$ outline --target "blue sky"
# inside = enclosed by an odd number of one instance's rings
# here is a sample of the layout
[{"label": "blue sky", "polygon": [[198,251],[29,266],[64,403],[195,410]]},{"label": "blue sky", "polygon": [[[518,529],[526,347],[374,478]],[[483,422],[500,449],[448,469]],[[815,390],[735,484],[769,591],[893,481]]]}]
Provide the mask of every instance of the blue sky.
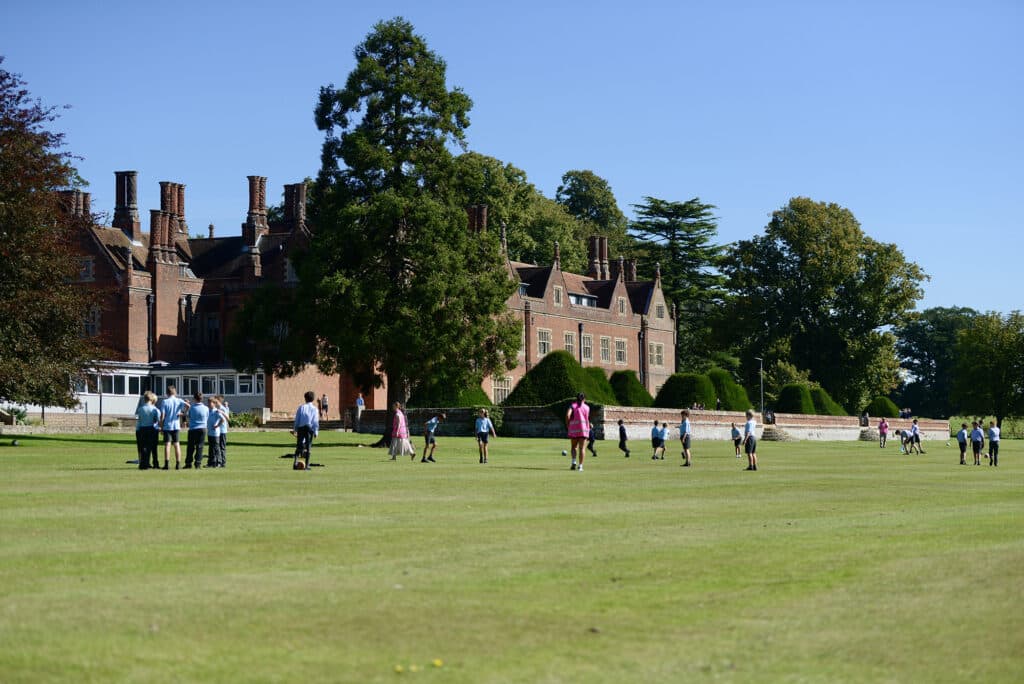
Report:
[{"label": "blue sky", "polygon": [[169,180],[187,184],[186,218],[195,233],[214,222],[218,235],[237,234],[247,208],[247,174],[268,175],[268,201],[279,202],[283,185],[317,173],[321,138],[311,115],[320,85],[342,84],[353,65],[352,50],[380,19],[404,15],[448,63],[449,85],[462,87],[474,101],[468,138],[471,149],[516,164],[546,194],[552,197],[565,170],[591,169],[609,181],[624,212],[648,195],[677,201],[697,197],[716,206],[722,243],[761,233],[770,213],[796,195],[838,203],[852,210],[869,236],[895,244],[932,276],[919,307],[959,305],[1000,312],[1024,308],[1018,278],[1024,241],[1024,4],[1014,0],[963,2],[532,2],[250,2],[83,2],[12,3],[1,11],[0,54],[46,104],[71,104],[58,123],[91,188],[94,210],[113,212],[114,170],[138,169],[142,220],[148,230],[148,209],[159,207],[158,181]]}]

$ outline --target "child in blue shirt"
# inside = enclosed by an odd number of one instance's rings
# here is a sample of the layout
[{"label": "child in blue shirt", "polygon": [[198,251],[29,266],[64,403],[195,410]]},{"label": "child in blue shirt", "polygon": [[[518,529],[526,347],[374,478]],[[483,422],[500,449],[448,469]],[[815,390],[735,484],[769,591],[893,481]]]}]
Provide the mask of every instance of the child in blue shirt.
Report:
[{"label": "child in blue shirt", "polygon": [[196,392],[193,397],[193,401],[188,412],[188,422],[189,428],[187,438],[187,447],[185,463],[185,469],[195,468],[200,470],[203,457],[204,444],[206,440],[207,424],[209,416],[209,410],[203,403],[201,393]]},{"label": "child in blue shirt", "polygon": [[155,469],[159,468],[158,451],[158,428],[160,417],[160,412],[155,405],[157,400],[156,395],[150,391],[146,391],[143,396],[143,403],[137,408],[136,437],[137,445],[139,452],[139,470],[145,470],[151,467]]}]

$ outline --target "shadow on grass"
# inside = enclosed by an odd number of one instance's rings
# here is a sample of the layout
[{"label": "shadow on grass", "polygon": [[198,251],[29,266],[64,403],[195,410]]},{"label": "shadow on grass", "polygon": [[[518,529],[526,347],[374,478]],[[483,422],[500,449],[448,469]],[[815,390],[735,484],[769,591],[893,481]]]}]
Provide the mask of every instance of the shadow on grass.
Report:
[{"label": "shadow on grass", "polygon": [[[86,435],[81,436],[70,434],[63,435],[11,435],[11,439],[17,439],[21,444],[26,445],[32,442],[74,442],[78,443],[83,442],[109,444],[126,444],[135,445],[135,440],[134,436],[129,436],[113,438],[102,438],[98,436]],[[8,438],[5,434],[4,439]]]}]

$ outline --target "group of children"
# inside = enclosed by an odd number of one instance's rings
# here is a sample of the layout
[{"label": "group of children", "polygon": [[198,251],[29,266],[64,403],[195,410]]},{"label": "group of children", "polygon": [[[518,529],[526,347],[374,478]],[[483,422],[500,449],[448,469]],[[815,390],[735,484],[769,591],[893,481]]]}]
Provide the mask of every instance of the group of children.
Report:
[{"label": "group of children", "polygon": [[209,452],[206,468],[222,468],[226,466],[226,438],[230,413],[228,403],[220,394],[208,398],[208,406],[204,405],[202,393],[196,392],[191,403],[178,397],[174,386],[168,386],[166,398],[159,400],[152,391],[146,391],[136,414],[136,438],[139,470],[160,469],[158,451],[159,433],[163,433],[164,449],[163,470],[169,470],[170,453],[173,445],[176,470],[183,468],[180,441],[180,432],[184,423],[187,430],[185,469],[198,469],[202,467],[204,445],[208,445]]},{"label": "group of children", "polygon": [[[757,452],[756,423],[752,409],[746,412],[747,419],[742,433],[735,423],[731,423],[731,436],[734,445],[736,458],[741,458],[741,448],[747,456],[748,464],[746,470],[754,471],[758,469]],[[682,410],[681,421],[677,429],[682,449],[683,467],[690,467],[692,463],[691,447],[693,434],[688,410]],[[670,430],[667,423],[655,420],[651,432],[652,460],[664,460],[667,442],[669,438]],[[619,448],[625,452],[626,457],[630,456],[626,441],[624,421],[619,419]]]},{"label": "group of children", "polygon": [[[966,465],[966,451],[968,439],[970,440],[973,456],[973,465],[981,465],[981,458],[984,447],[985,435],[980,421],[972,421],[972,429],[968,434],[966,422],[961,424],[961,429],[956,436],[960,452],[960,465]],[[986,457],[990,466],[998,466],[998,461],[1000,438],[1000,428],[996,426],[995,421],[990,421],[988,432],[989,448]]]}]

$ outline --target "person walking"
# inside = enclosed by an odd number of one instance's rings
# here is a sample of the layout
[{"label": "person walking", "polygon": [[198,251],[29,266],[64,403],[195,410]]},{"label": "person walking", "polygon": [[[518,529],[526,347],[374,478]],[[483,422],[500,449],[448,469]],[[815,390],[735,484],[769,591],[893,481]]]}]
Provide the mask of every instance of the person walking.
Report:
[{"label": "person walking", "polygon": [[960,431],[956,435],[956,440],[957,440],[960,452],[960,465],[966,465],[966,453],[968,438],[967,423],[962,423]]},{"label": "person walking", "polygon": [[565,418],[567,432],[571,447],[571,463],[570,470],[582,470],[585,453],[585,445],[590,433],[590,422],[589,418],[590,408],[586,403],[584,393],[580,392],[567,410]]},{"label": "person walking", "polygon": [[984,434],[980,423],[976,421],[972,421],[972,426],[971,439],[974,465],[980,465],[981,454],[984,447]]},{"label": "person walking", "polygon": [[446,414],[442,413],[437,413],[424,423],[424,433],[425,443],[423,456],[420,462],[427,463],[435,463],[434,454],[436,447],[436,432],[438,425],[446,419]]},{"label": "person walking", "polygon": [[754,471],[758,470],[757,456],[756,449],[757,444],[756,431],[756,422],[754,418],[753,410],[747,410],[746,413],[747,420],[744,429],[744,442],[745,450],[748,460],[748,466],[745,470]]},{"label": "person walking", "polygon": [[208,447],[208,468],[224,468],[224,461],[222,452],[221,431],[227,419],[220,409],[220,403],[216,397],[210,397],[208,401],[207,435]]},{"label": "person walking", "polygon": [[307,470],[310,466],[310,449],[313,439],[318,435],[319,425],[319,412],[314,404],[315,394],[312,390],[304,393],[305,403],[297,408],[291,433],[296,437],[296,444],[293,462],[293,469],[299,469],[299,461],[304,459],[303,467]]},{"label": "person walking", "polygon": [[910,432],[910,446],[907,453],[911,453],[916,448],[918,454],[925,454],[921,445],[920,429],[916,418],[912,420],[912,424]]},{"label": "person walking", "polygon": [[[653,451],[652,460],[664,460],[665,441],[665,437],[667,433],[667,424],[665,432],[656,419],[651,432],[651,440]],[[661,452],[660,458],[659,451]]]},{"label": "person walking", "polygon": [[593,457],[597,457],[597,453],[595,448],[596,440],[596,430],[593,424],[591,422],[589,425],[587,443],[587,450],[590,451]]},{"label": "person walking", "polygon": [[138,407],[136,415],[136,440],[139,453],[139,470],[159,469],[158,448],[158,442],[160,418],[160,411],[156,408],[157,396],[152,392],[147,390],[143,396],[143,403]]},{"label": "person walking", "polygon": [[479,463],[484,464],[488,463],[488,447],[489,437],[493,435],[496,439],[496,433],[492,422],[486,409],[480,409],[478,416],[475,422],[475,432],[477,440],[480,457]]},{"label": "person walking", "polygon": [[361,432],[361,416],[365,408],[365,401],[361,392],[357,394],[356,402],[355,425],[355,432]]},{"label": "person walking", "polygon": [[188,422],[189,428],[187,438],[187,449],[184,469],[192,469],[194,463],[194,468],[198,470],[202,467],[203,451],[207,436],[207,426],[209,415],[209,409],[203,403],[203,398],[201,392],[194,392],[193,401],[188,412]]},{"label": "person walking", "polygon": [[679,426],[679,436],[682,447],[682,456],[684,460],[683,467],[691,467],[691,427],[689,417],[689,411],[683,410],[681,413],[681,422]]},{"label": "person walking", "polygon": [[879,421],[878,426],[879,444],[880,448],[885,448],[887,440],[889,425],[885,417],[882,417]]},{"label": "person walking", "polygon": [[627,433],[623,419],[619,419],[618,423],[619,439],[619,443],[618,448],[624,452],[624,458],[630,458],[630,451],[627,444]]},{"label": "person walking", "polygon": [[1000,441],[1000,428],[996,425],[994,421],[990,421],[988,432],[989,444],[989,466],[998,466],[998,457]]},{"label": "person walking", "polygon": [[321,403],[321,412],[322,410],[321,418],[325,420],[329,419],[329,401],[328,396],[325,392],[320,399]]},{"label": "person walking", "polygon": [[413,446],[409,439],[409,430],[406,416],[400,403],[396,401],[393,405],[393,420],[390,451],[391,460],[397,460],[398,456],[410,455],[413,461],[415,458],[415,451]]},{"label": "person walking", "polygon": [[176,395],[176,387],[172,385],[167,387],[167,396],[160,402],[160,422],[164,437],[164,470],[169,470],[169,457],[172,443],[176,459],[176,470],[181,469],[181,451],[179,439],[181,414],[188,409],[188,404]]}]

